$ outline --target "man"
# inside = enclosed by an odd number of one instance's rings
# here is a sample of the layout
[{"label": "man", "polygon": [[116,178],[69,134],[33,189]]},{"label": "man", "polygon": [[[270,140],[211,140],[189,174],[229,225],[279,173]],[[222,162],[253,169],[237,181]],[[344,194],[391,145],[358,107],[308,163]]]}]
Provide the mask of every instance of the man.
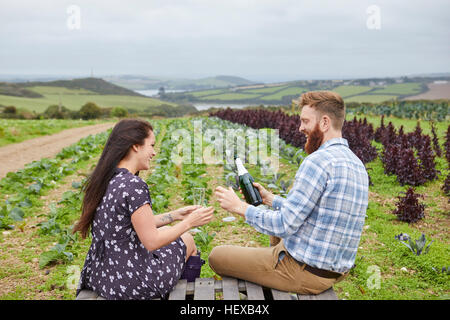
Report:
[{"label": "man", "polygon": [[309,155],[304,159],[295,176],[295,183],[285,199],[274,195],[258,184],[254,184],[260,191],[264,203],[275,210],[268,210],[252,206],[240,200],[231,188],[217,187],[215,194],[222,208],[245,218],[246,222],[262,233],[278,237],[282,239],[278,244],[269,248],[252,248],[226,245],[214,248],[209,257],[210,266],[218,274],[247,280],[270,288],[303,294],[318,294],[326,290],[346,277],[354,262],[361,235],[368,203],[368,176],[364,165],[354,153],[349,149],[347,140],[342,137],[342,128],[345,117],[345,108],[343,100],[338,94],[326,91],[304,93],[301,97],[301,124],[299,130],[307,136],[305,150]]}]

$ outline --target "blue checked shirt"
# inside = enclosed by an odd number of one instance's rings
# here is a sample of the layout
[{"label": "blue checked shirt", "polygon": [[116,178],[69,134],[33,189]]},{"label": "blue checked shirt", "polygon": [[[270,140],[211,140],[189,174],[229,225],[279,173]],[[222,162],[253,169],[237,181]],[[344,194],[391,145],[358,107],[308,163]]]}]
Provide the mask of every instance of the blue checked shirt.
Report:
[{"label": "blue checked shirt", "polygon": [[276,195],[271,206],[276,210],[271,210],[249,206],[245,214],[246,222],[262,233],[283,238],[285,246],[290,255],[298,261],[303,262],[313,267],[338,272],[346,272],[350,270],[354,263],[364,223],[368,201],[368,176],[365,167],[358,157],[349,149],[347,140],[343,138],[335,138],[327,141],[316,151],[304,159],[296,174],[294,184],[286,199]]}]

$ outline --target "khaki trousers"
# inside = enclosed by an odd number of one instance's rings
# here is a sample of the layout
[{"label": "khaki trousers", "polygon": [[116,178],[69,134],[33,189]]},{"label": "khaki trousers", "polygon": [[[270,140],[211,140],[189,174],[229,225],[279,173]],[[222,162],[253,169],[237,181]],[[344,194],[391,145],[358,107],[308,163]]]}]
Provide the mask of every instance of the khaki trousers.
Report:
[{"label": "khaki trousers", "polygon": [[[323,278],[313,274],[304,269],[305,265],[301,266],[295,259],[291,257],[284,246],[283,240],[275,246],[267,248],[262,248],[244,247],[228,245],[218,246],[213,249],[209,256],[209,264],[213,271],[222,276],[228,276],[249,281],[269,288],[273,288],[282,291],[293,292],[301,294],[319,294],[341,281],[349,274],[347,273],[335,279]],[[284,256],[279,262],[279,254],[284,251]]]}]

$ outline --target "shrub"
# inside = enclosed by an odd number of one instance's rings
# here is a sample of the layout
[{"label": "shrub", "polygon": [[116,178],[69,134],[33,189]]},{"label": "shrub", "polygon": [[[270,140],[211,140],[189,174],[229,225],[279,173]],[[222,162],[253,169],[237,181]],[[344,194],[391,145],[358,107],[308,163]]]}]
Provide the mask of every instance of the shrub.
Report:
[{"label": "shrub", "polygon": [[445,149],[447,162],[450,164],[450,126],[449,124],[446,135]]},{"label": "shrub", "polygon": [[409,149],[403,149],[399,151],[399,155],[398,162],[396,165],[396,169],[397,181],[402,185],[406,185],[417,186],[422,184],[426,182],[422,169],[420,167],[412,149],[408,148]]},{"label": "shrub", "polygon": [[17,114],[17,110],[15,106],[7,106],[3,109],[3,113],[8,114]]},{"label": "shrub", "polygon": [[82,119],[87,120],[91,119],[95,119],[99,118],[102,112],[101,111],[100,107],[98,107],[95,103],[91,102],[89,102],[84,105],[81,108],[79,113]]},{"label": "shrub", "polygon": [[419,198],[424,196],[415,193],[413,188],[411,186],[407,191],[404,197],[400,196],[398,198],[398,202],[396,203],[397,207],[393,213],[397,216],[399,220],[410,223],[416,222],[424,217],[424,205],[419,202]]},{"label": "shrub", "polygon": [[50,105],[42,114],[44,118],[49,119],[67,119],[71,117],[71,113],[70,110],[63,106],[54,105]]},{"label": "shrub", "polygon": [[418,154],[420,161],[421,168],[423,172],[423,175],[426,180],[432,180],[437,179],[438,175],[438,170],[435,169],[435,162],[434,160],[435,156],[432,149],[431,144],[431,140],[429,136],[424,136],[422,145],[419,149]]},{"label": "shrub", "polygon": [[367,123],[367,119],[365,117],[363,121],[355,119],[356,117],[351,121],[345,121],[342,131],[343,138],[347,139],[349,144],[350,149],[354,152],[357,157],[364,163],[370,162],[376,158],[378,154],[376,148],[371,145],[371,141],[374,137],[373,126]]},{"label": "shrub", "polygon": [[431,122],[431,129],[433,137],[433,145],[435,153],[437,157],[441,157],[442,156],[442,152],[440,147],[438,138],[435,130],[435,126],[434,122]]},{"label": "shrub", "polygon": [[128,116],[128,112],[125,108],[121,107],[116,107],[111,110],[111,115],[112,117],[116,117],[121,118],[126,117]]},{"label": "shrub", "polygon": [[[446,178],[442,187],[442,189],[447,196],[450,197],[450,173],[449,173]],[[449,201],[450,203],[450,198]]]}]

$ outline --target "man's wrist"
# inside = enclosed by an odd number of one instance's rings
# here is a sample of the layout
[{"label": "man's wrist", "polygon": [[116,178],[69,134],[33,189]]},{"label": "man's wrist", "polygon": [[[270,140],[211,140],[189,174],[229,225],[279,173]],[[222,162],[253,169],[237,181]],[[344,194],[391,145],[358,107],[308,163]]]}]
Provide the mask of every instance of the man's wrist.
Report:
[{"label": "man's wrist", "polygon": [[270,194],[266,199],[265,203],[263,203],[269,206],[272,206],[275,195],[274,194]]},{"label": "man's wrist", "polygon": [[245,202],[241,201],[239,206],[238,206],[236,211],[235,213],[245,218],[245,213],[247,209],[249,206],[249,204]]}]

